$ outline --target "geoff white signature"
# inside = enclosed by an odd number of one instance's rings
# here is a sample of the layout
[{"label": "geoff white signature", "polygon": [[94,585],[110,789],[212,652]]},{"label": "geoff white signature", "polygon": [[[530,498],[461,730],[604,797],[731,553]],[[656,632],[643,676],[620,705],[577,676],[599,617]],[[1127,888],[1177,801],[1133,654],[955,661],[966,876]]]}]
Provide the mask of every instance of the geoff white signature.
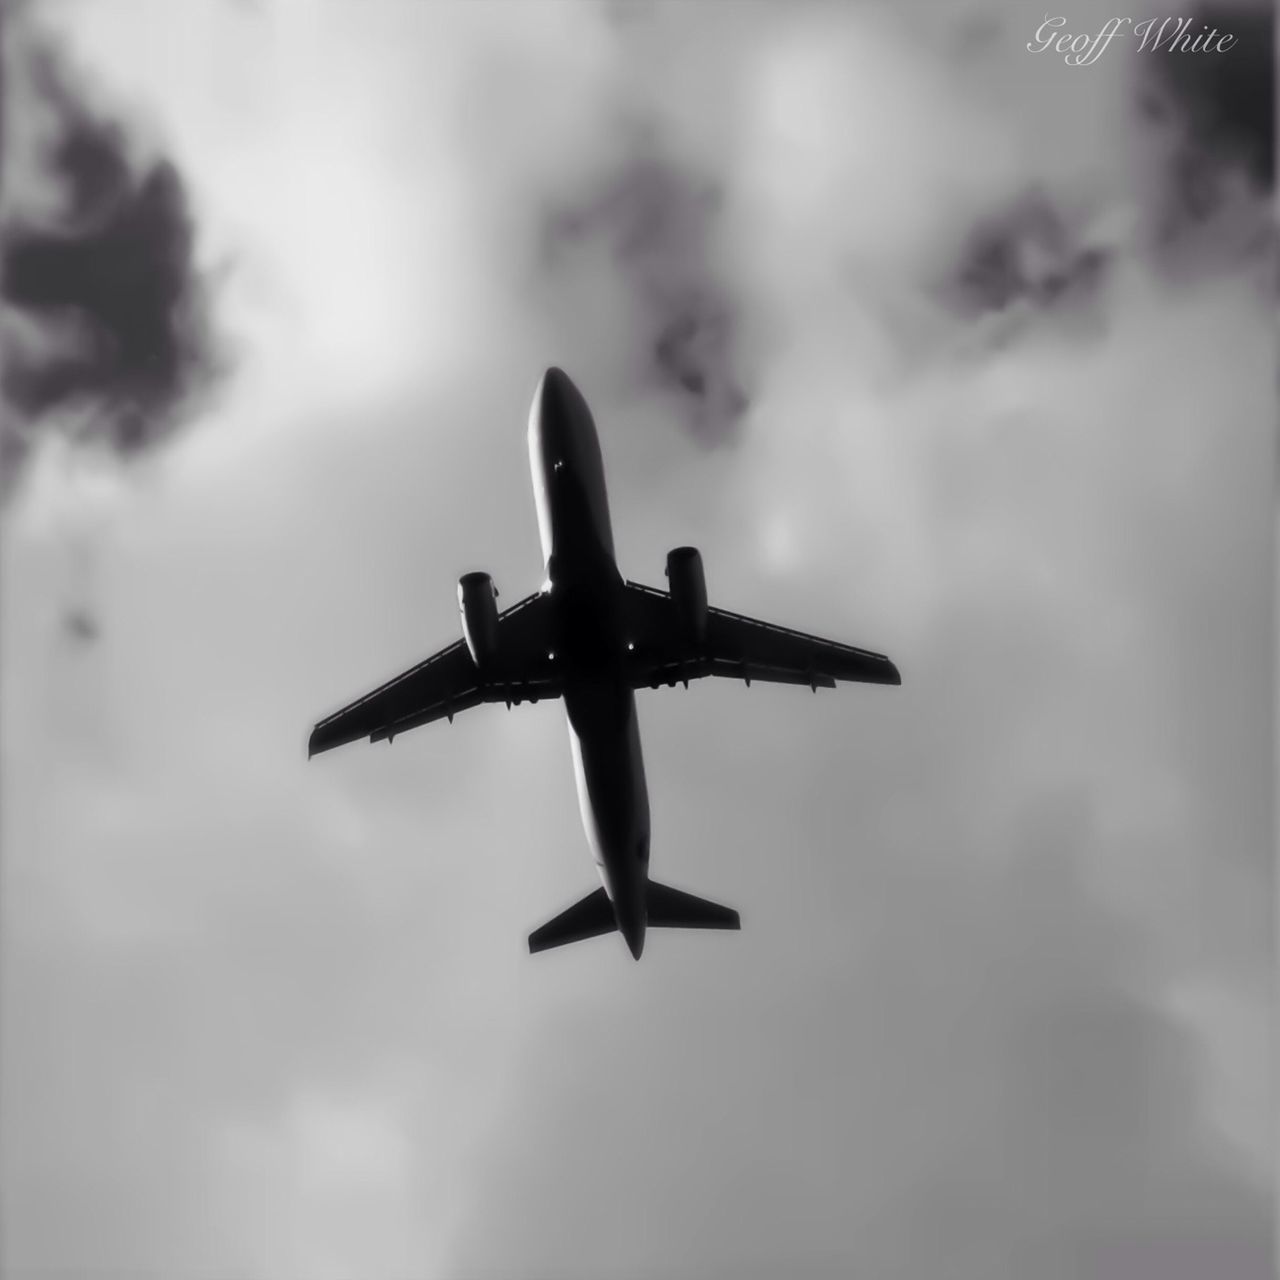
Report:
[{"label": "geoff white signature", "polygon": [[1096,62],[1111,41],[1121,36],[1138,40],[1138,52],[1155,51],[1194,53],[1225,53],[1237,43],[1237,36],[1200,23],[1200,31],[1192,33],[1193,18],[1147,18],[1135,24],[1132,18],[1117,17],[1109,19],[1095,35],[1065,33],[1066,17],[1046,17],[1026,47],[1032,53],[1051,51],[1062,54],[1067,65],[1089,65]]}]

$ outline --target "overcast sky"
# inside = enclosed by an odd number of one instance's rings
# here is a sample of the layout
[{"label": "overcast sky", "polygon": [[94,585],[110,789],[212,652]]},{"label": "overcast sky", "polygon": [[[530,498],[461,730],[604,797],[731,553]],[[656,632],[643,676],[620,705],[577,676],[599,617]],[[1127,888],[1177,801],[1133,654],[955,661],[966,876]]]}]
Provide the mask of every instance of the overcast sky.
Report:
[{"label": "overcast sky", "polygon": [[[1256,5],[1202,11],[1240,41],[1231,55],[1140,53],[1123,37],[1087,67],[1028,50],[1041,10],[1008,4],[218,3],[10,6],[4,193],[3,864],[0,1071],[4,1275],[374,1280],[487,1277],[1259,1280],[1270,1274],[1274,377],[1270,17]],[[560,706],[485,707],[397,740],[305,760],[314,721],[457,636],[456,577],[484,567],[511,604],[541,577],[524,433],[532,389],[547,363],[565,367],[594,407],[623,573],[657,585],[669,546],[700,546],[712,602],[889,653],[904,685],[821,694],[711,682],[639,696],[658,878],[739,908],[741,935],[654,934],[637,966],[616,936],[529,958],[526,934],[593,887]],[[1097,33],[1112,11],[1068,0],[1063,31]]]}]

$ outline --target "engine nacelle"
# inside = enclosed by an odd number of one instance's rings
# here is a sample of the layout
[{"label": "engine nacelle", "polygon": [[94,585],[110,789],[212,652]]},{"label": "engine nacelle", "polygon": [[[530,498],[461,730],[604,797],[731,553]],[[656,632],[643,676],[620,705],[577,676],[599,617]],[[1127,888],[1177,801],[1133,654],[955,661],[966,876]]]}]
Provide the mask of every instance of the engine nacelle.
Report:
[{"label": "engine nacelle", "polygon": [[678,616],[687,636],[697,642],[702,642],[706,636],[708,611],[707,595],[701,555],[695,547],[677,547],[668,553],[666,567],[670,593]]},{"label": "engine nacelle", "polygon": [[498,647],[498,614],[496,605],[497,591],[489,574],[477,571],[464,574],[458,581],[458,596],[463,635],[472,660],[477,668],[486,667],[496,654]]}]

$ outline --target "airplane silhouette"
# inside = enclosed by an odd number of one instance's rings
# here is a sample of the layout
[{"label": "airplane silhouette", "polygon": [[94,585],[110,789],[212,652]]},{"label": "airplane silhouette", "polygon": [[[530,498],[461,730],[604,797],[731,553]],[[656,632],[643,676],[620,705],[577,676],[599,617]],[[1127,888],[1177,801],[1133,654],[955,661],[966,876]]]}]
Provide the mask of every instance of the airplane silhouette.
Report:
[{"label": "airplane silhouette", "polygon": [[534,395],[528,426],[528,445],[546,578],[542,589],[499,614],[492,579],[482,571],[464,574],[457,585],[463,638],[315,725],[310,737],[309,756],[364,737],[377,742],[486,702],[518,703],[562,696],[565,703],[582,818],[602,885],[528,936],[531,953],[611,932],[616,928],[637,960],[643,951],[646,927],[739,929],[738,912],[649,879],[649,805],[635,710],[634,690],[713,676],[830,688],[839,680],[899,685],[900,673],[887,657],[708,606],[702,560],[695,547],[678,547],[667,555],[668,592],[624,580],[616,564],[600,447],[592,415],[580,392],[562,369],[547,368]]}]

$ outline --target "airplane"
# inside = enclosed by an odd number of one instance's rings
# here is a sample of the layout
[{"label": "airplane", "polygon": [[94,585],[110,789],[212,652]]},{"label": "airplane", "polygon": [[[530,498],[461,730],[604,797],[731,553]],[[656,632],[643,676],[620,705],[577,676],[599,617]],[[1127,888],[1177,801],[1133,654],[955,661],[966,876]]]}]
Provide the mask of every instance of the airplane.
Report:
[{"label": "airplane", "polygon": [[567,374],[553,366],[542,374],[531,404],[527,437],[545,577],[542,588],[499,614],[492,578],[482,571],[462,574],[457,589],[463,638],[314,725],[308,756],[363,738],[390,743],[400,734],[484,703],[503,702],[507,707],[556,697],[564,700],[582,821],[602,885],[528,935],[531,954],[616,931],[639,961],[649,927],[739,930],[739,912],[649,879],[649,803],[636,714],[635,691],[710,676],[829,689],[839,680],[899,686],[900,672],[887,657],[709,606],[700,552],[689,545],[673,549],[666,558],[667,591],[624,580],[616,562],[600,444],[590,408]]}]

